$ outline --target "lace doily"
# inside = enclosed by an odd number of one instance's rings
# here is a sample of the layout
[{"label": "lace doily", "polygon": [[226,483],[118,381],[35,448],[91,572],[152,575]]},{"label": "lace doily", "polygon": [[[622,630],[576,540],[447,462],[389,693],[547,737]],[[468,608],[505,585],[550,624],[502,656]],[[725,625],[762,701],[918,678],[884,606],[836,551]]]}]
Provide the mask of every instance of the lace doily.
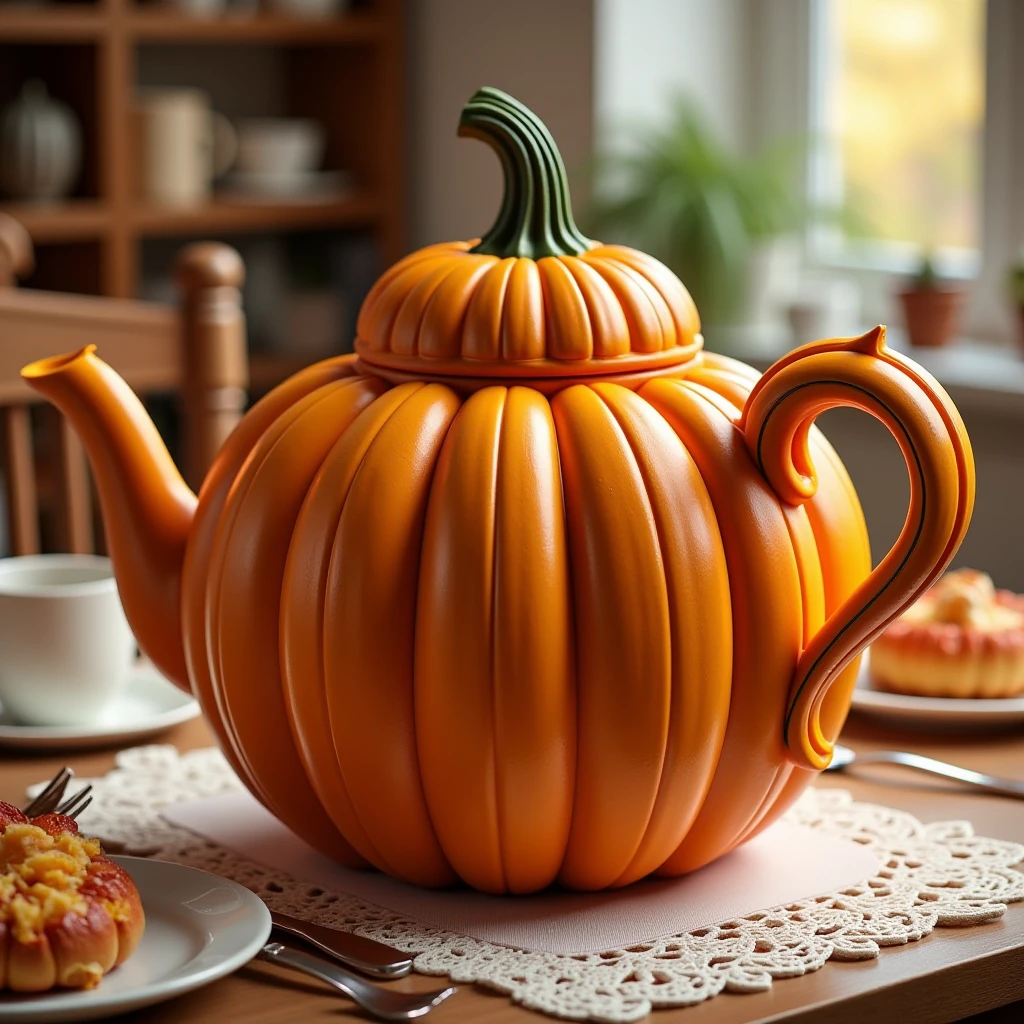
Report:
[{"label": "lace doily", "polygon": [[83,816],[82,826],[127,853],[158,857],[213,871],[249,887],[275,909],[379,939],[415,955],[415,970],[428,975],[447,975],[456,983],[477,983],[504,993],[526,1008],[568,1019],[621,1022],[638,1020],[654,1009],[692,1005],[724,992],[747,993],[768,990],[775,979],[793,977],[820,969],[829,959],[860,960],[878,957],[881,948],[920,940],[937,927],[971,926],[1002,916],[1008,903],[1024,900],[1024,875],[1013,868],[1024,859],[1024,846],[976,836],[966,821],[923,824],[907,813],[875,805],[854,803],[848,791],[810,788],[788,815],[791,821],[877,849],[881,868],[861,885],[630,948],[576,956],[522,951],[448,933],[337,892],[329,892],[242,857],[164,821],[158,812],[165,804],[222,792],[241,785],[219,752],[211,749],[180,754],[171,746],[149,746],[121,752],[115,770],[95,783],[95,801]]}]

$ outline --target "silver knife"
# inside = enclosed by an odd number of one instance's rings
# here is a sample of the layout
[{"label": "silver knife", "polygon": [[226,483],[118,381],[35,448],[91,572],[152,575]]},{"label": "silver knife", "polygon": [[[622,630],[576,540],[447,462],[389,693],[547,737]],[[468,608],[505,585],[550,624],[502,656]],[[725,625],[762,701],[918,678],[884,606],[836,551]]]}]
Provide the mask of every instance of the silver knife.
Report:
[{"label": "silver knife", "polygon": [[412,968],[412,960],[407,954],[377,941],[337,929],[309,923],[284,914],[272,911],[271,915],[274,928],[289,935],[303,939],[338,962],[370,976],[385,979],[396,979],[409,974]]}]

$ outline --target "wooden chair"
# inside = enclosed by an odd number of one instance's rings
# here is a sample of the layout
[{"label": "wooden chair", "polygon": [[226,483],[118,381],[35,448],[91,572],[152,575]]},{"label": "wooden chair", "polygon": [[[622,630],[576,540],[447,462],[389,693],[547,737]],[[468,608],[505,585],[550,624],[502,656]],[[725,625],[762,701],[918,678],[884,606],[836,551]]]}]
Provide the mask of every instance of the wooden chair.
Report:
[{"label": "wooden chair", "polygon": [[74,295],[13,287],[17,279],[31,272],[34,260],[30,238],[18,222],[0,212],[0,479],[5,485],[10,554],[31,554],[40,550],[40,492],[49,492],[48,509],[55,527],[55,547],[70,552],[89,552],[95,548],[88,472],[79,441],[62,416],[55,416],[56,439],[44,488],[36,451],[31,405],[39,399],[19,378],[20,367],[39,358],[96,344],[101,354],[139,394],[175,392],[181,415],[184,475],[197,488],[219,447],[244,411],[248,373],[244,322],[239,291],[245,274],[237,251],[219,243],[197,243],[184,249],[177,260],[176,279],[181,298],[180,308],[127,300]]}]

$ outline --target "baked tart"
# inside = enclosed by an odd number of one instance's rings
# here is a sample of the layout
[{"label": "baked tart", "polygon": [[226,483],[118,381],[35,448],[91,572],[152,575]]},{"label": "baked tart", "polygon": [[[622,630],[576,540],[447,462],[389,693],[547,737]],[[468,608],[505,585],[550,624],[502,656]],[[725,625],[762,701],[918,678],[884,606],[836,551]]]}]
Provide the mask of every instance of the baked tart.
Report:
[{"label": "baked tart", "polygon": [[138,891],[129,874],[103,854],[99,841],[81,836],[73,818],[50,813],[29,819],[14,806],[0,802],[0,990],[33,994],[56,988],[88,989],[97,986],[105,974],[126,960],[137,946],[146,924]]},{"label": "baked tart", "polygon": [[1024,694],[1024,596],[995,588],[989,575],[975,570],[965,569],[947,573],[872,644],[870,654],[871,675],[878,689],[920,696],[959,698],[1005,698]]}]

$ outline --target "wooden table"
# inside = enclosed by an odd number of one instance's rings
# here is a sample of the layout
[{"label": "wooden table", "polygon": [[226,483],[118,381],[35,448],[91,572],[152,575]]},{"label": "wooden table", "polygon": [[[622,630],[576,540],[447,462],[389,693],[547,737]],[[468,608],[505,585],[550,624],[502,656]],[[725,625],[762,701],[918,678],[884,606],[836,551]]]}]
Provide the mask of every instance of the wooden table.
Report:
[{"label": "wooden table", "polygon": [[[796,979],[778,981],[769,993],[745,996],[723,994],[697,1007],[655,1013],[654,1024],[734,1024],[757,1021],[827,1021],[831,1024],[857,1024],[864,1021],[939,1024],[983,1013],[975,1024],[1024,1019],[1024,997],[1024,907],[1012,906],[1002,920],[963,931],[940,929],[921,942],[883,951],[877,960],[853,963],[830,963],[819,972]],[[351,1004],[320,986],[261,964],[248,967],[198,992],[118,1019],[125,1022],[215,1024],[230,1020],[262,1024],[338,1021],[359,1015]],[[1024,842],[1024,802],[983,795],[965,795],[963,790],[921,783],[907,770],[870,768],[858,776],[825,775],[819,785],[848,787],[858,800],[872,801],[907,810],[924,821],[969,819],[979,834]],[[934,737],[886,732],[855,718],[847,728],[843,740],[857,749],[908,747],[982,771],[1024,777],[1024,735],[990,734],[974,738]],[[536,1024],[544,1018],[512,1006],[506,997],[463,986],[460,992],[432,1014],[431,1021],[482,1024]],[[15,757],[4,751],[0,757],[0,798],[21,804],[27,784],[49,777],[61,763],[57,757]],[[212,744],[209,730],[199,721],[170,732],[165,739],[183,750]],[[113,765],[113,751],[68,757],[79,776],[101,775]],[[438,979],[413,976],[395,984],[412,990],[436,987]]]}]

